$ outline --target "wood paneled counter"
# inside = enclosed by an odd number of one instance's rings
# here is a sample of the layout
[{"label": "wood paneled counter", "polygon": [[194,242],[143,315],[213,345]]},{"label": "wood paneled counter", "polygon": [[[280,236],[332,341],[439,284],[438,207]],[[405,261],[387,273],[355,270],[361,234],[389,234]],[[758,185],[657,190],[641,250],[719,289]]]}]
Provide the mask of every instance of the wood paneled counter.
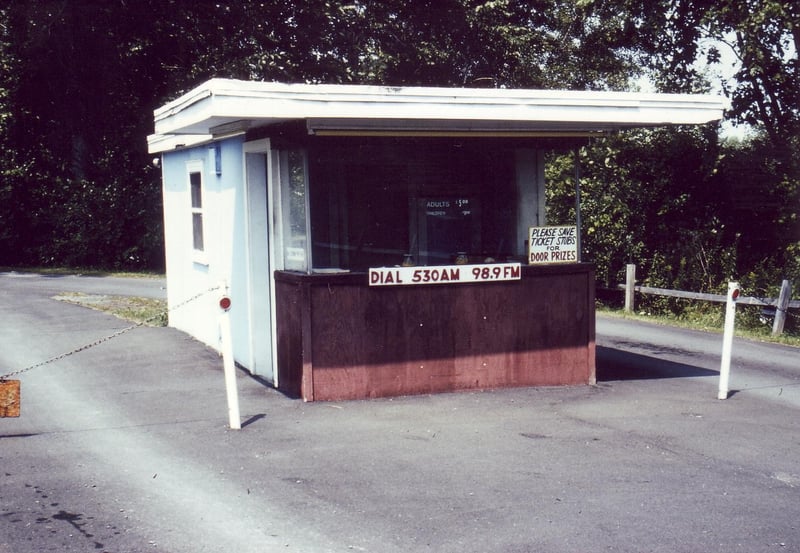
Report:
[{"label": "wood paneled counter", "polygon": [[568,264],[560,265],[523,266],[521,280],[501,282],[369,287],[367,273],[308,274],[279,271],[275,273],[276,291],[278,386],[283,392],[309,401],[354,399],[501,387],[590,384],[595,382],[595,348],[594,267],[590,264]]}]

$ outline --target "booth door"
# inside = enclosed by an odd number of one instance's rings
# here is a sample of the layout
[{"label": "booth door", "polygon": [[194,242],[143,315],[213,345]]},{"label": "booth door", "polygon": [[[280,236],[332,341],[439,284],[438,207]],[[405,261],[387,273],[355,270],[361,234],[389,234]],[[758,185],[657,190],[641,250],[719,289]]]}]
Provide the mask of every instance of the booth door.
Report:
[{"label": "booth door", "polygon": [[267,159],[269,144],[265,140],[245,144],[246,177],[248,281],[248,319],[250,359],[249,368],[252,374],[258,375],[277,386],[273,354],[274,350],[273,325],[273,284],[270,257],[269,240],[270,232],[268,216],[269,208],[268,180],[267,176],[268,166]]}]

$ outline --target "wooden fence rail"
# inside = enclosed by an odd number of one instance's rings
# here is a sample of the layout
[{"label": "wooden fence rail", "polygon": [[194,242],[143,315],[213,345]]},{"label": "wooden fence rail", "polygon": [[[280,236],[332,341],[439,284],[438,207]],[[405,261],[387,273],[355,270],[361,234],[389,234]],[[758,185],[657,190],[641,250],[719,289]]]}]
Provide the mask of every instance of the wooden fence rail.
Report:
[{"label": "wooden fence rail", "polygon": [[[621,284],[617,287],[625,291],[625,312],[632,312],[634,308],[634,292],[646,294],[697,300],[723,303],[727,302],[727,296],[722,294],[715,294],[692,292],[659,288],[635,285],[635,264],[628,264],[626,272],[626,284]],[[800,309],[800,300],[791,300],[791,282],[783,279],[779,298],[765,298],[745,296],[740,296],[737,300],[737,304],[754,305],[765,307],[771,307],[775,309],[775,317],[773,325],[773,336],[782,334],[788,309]]]}]

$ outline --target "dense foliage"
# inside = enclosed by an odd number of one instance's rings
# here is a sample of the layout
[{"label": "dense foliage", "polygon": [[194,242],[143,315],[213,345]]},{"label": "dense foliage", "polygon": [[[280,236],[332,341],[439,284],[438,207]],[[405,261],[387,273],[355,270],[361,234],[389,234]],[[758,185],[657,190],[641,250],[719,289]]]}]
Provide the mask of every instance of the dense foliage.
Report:
[{"label": "dense foliage", "polygon": [[[760,290],[791,277],[800,289],[800,233],[798,223],[800,96],[800,7],[792,0],[391,0],[318,0],[221,2],[166,0],[20,0],[0,7],[0,265],[58,265],[157,269],[163,265],[159,172],[151,166],[144,139],[152,130],[152,109],[210,77],[307,82],[633,90],[645,76],[662,92],[698,92],[719,88],[731,98],[730,122],[753,125],[754,133],[744,141],[719,143],[715,128],[639,131],[597,140],[579,152],[583,176],[584,252],[598,264],[599,281],[615,285],[626,262],[635,261],[652,284],[695,290],[717,289],[732,275]],[[553,156],[548,175],[551,222],[574,221],[572,156]]]},{"label": "dense foliage", "polygon": [[[733,124],[753,126],[745,140],[720,140],[710,129],[668,129],[636,132],[600,140],[580,151],[585,256],[597,263],[599,284],[611,287],[624,280],[625,263],[637,263],[639,277],[651,286],[698,291],[724,292],[726,280],[737,279],[750,296],[776,297],[782,279],[792,280],[796,298],[800,283],[800,111],[800,3],[777,0],[676,0],[651,3],[648,13],[636,12],[641,2],[613,2],[632,17],[641,50],[652,55],[643,66],[658,90],[668,92],[703,92],[713,89],[723,91],[732,101],[726,117]],[[574,170],[571,156],[556,156],[549,167],[548,212],[552,222],[574,221]],[[644,308],[667,309],[681,314],[688,306],[685,301],[647,298]],[[794,316],[790,323],[796,331],[800,322]]]}]

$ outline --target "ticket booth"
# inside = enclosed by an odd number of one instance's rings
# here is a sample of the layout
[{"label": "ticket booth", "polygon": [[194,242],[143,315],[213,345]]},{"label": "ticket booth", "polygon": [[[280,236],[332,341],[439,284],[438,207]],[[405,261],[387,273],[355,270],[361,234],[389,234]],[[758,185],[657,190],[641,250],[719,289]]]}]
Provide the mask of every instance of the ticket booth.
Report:
[{"label": "ticket booth", "polygon": [[155,134],[148,138],[151,152],[159,154],[163,173],[169,305],[181,306],[170,314],[170,324],[215,347],[217,337],[212,296],[182,305],[182,300],[224,283],[233,298],[234,350],[238,364],[289,394],[308,400],[335,400],[517,386],[590,384],[595,374],[593,265],[581,262],[577,221],[545,221],[544,152],[556,149],[569,150],[607,132],[645,126],[706,123],[722,118],[723,100],[716,96],[478,89],[406,88],[342,85],[300,85],[212,80],[155,111]]}]

